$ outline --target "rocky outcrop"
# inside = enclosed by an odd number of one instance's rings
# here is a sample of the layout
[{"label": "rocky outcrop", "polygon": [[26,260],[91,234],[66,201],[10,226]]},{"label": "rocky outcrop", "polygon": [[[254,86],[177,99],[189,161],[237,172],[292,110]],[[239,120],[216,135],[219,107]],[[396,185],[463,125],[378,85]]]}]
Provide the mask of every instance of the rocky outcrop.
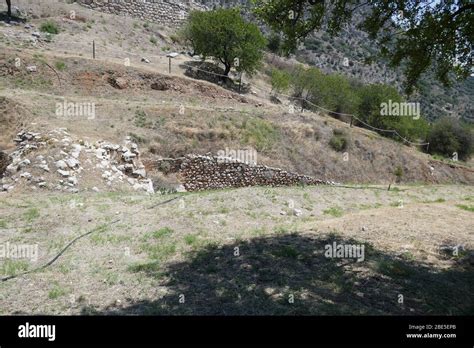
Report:
[{"label": "rocky outcrop", "polygon": [[128,136],[122,144],[115,144],[103,141],[92,143],[78,139],[74,139],[66,129],[61,128],[43,134],[25,131],[20,132],[14,140],[17,144],[17,149],[11,153],[4,171],[4,176],[0,180],[0,192],[5,191],[9,192],[20,186],[30,189],[51,189],[74,193],[87,190],[99,191],[98,186],[107,190],[122,189],[127,186],[135,190],[154,194],[153,183],[149,178],[141,161],[138,145]]},{"label": "rocky outcrop", "polygon": [[278,168],[274,168],[262,165],[253,165],[238,161],[234,159],[225,157],[192,155],[174,159],[161,159],[146,163],[146,166],[151,166],[160,171],[166,174],[173,173],[178,173],[182,183],[186,191],[195,191],[236,187],[259,186],[281,186],[304,185],[318,185],[322,184],[331,185],[336,183],[321,180],[308,176],[289,172]]}]

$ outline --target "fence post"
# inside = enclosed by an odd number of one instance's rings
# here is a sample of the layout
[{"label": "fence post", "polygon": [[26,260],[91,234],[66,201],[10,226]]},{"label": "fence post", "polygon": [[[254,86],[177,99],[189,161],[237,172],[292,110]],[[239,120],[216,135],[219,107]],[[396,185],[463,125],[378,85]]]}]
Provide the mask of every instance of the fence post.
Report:
[{"label": "fence post", "polygon": [[97,58],[96,57],[96,53],[95,50],[96,52],[95,47],[95,40],[93,40],[93,59]]},{"label": "fence post", "polygon": [[239,84],[239,95],[241,93],[241,89],[242,79],[242,72],[240,73]]},{"label": "fence post", "polygon": [[350,126],[351,128],[353,124],[353,115],[351,115]]},{"label": "fence post", "polygon": [[171,74],[171,57],[169,57],[169,74]]}]

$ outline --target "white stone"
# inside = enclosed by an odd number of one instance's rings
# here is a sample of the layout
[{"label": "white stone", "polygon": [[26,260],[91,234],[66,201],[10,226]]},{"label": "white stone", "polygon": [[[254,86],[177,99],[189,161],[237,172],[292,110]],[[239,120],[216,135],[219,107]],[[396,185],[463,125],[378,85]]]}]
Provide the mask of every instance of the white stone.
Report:
[{"label": "white stone", "polygon": [[74,176],[68,177],[68,182],[74,185],[77,185],[78,181],[76,177]]},{"label": "white stone", "polygon": [[297,208],[293,209],[293,215],[297,216],[301,216],[302,215],[302,211],[299,209],[295,209]]},{"label": "white stone", "polygon": [[60,175],[64,177],[68,177],[70,174],[70,172],[68,171],[63,170],[59,169],[57,171]]},{"label": "white stone", "polygon": [[74,158],[70,158],[66,160],[66,164],[71,168],[73,169],[79,166],[79,161]]},{"label": "white stone", "polygon": [[68,166],[65,161],[61,160],[60,160],[56,162],[55,165],[58,169],[64,170],[68,168]]}]

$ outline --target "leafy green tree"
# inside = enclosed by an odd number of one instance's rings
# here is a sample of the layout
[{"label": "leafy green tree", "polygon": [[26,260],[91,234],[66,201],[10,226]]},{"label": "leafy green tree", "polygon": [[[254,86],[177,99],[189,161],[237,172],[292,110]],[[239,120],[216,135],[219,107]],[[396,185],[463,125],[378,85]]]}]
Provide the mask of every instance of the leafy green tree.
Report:
[{"label": "leafy green tree", "polygon": [[445,0],[441,1],[405,0],[335,0],[331,1],[315,0],[255,0],[256,4],[255,14],[269,25],[272,30],[283,34],[285,48],[287,52],[293,51],[299,43],[312,32],[326,26],[331,34],[339,33],[344,25],[353,20],[353,13],[362,13],[362,20],[357,24],[369,34],[370,38],[379,40],[382,54],[387,57],[393,66],[404,66],[406,79],[406,90],[409,94],[417,84],[421,75],[433,67],[438,79],[446,85],[451,84],[453,75],[458,78],[466,78],[470,75],[473,61],[474,31],[474,3],[469,0]]},{"label": "leafy green tree", "polygon": [[293,72],[292,84],[295,96],[309,101],[311,103],[303,103],[304,107],[317,110],[313,103],[328,110],[334,111],[336,113],[352,113],[356,111],[357,105],[357,95],[347,79],[343,76],[334,74],[326,75],[316,68],[305,68],[299,64]]},{"label": "leafy green tree", "polygon": [[215,10],[206,12],[196,11],[191,12],[186,26],[184,29],[184,34],[191,45],[195,53],[201,55],[205,58],[212,57],[223,64],[225,68],[224,75],[227,77],[233,66],[237,71],[252,74],[259,66],[263,57],[263,51],[267,42],[256,25],[245,21],[240,14],[238,9],[217,9]]},{"label": "leafy green tree", "polygon": [[[373,127],[386,130],[395,130],[403,137],[414,142],[418,140],[425,139],[428,133],[428,124],[424,118],[410,117],[407,115],[382,115],[382,103],[405,103],[404,99],[394,87],[383,84],[371,84],[363,86],[358,89],[359,101],[356,114],[359,119]],[[400,141],[400,138],[393,133],[380,131],[381,135],[391,136]],[[366,127],[362,123],[361,126]]]}]

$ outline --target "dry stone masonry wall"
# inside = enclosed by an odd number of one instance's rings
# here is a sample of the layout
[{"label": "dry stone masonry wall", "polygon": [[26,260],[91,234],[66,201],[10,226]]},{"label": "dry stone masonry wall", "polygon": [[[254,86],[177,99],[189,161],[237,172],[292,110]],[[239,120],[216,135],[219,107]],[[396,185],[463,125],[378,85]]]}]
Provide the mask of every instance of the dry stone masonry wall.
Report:
[{"label": "dry stone masonry wall", "polygon": [[190,10],[194,9],[207,10],[206,6],[191,0],[178,1],[168,0],[75,0],[80,4],[86,7],[103,12],[119,15],[124,15],[173,27],[179,26],[187,17]]},{"label": "dry stone masonry wall", "polygon": [[277,168],[268,167],[263,165],[251,165],[228,158],[213,156],[189,155],[184,157],[173,159],[161,159],[156,161],[153,165],[159,170],[167,174],[172,173],[178,173],[186,191],[195,191],[236,187],[259,186],[275,186],[310,185],[319,185],[321,184],[332,185],[336,183],[324,181],[305,175],[293,173]]}]

